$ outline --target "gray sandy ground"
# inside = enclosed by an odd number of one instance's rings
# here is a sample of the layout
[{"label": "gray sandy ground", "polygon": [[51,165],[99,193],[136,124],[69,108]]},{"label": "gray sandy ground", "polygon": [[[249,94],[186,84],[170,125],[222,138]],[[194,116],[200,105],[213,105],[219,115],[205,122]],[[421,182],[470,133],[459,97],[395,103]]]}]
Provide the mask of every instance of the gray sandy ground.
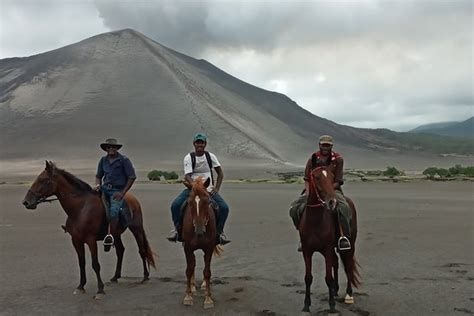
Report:
[{"label": "gray sandy ground", "polygon": [[[96,282],[88,256],[87,265],[88,282],[85,295],[72,295],[79,279],[77,259],[69,238],[60,227],[66,217],[59,204],[41,205],[36,212],[27,212],[20,203],[26,191],[26,185],[0,185],[0,315],[51,314],[55,315],[102,314],[127,315],[298,315],[303,305],[304,277],[304,266],[301,254],[296,252],[298,237],[288,216],[287,207],[301,189],[299,185],[243,184],[225,184],[222,193],[231,206],[231,212],[226,231],[232,243],[227,246],[222,257],[213,259],[212,271],[213,279],[212,293],[215,300],[215,310],[205,312],[202,307],[203,297],[202,291],[198,293],[193,307],[184,307],[182,303],[185,287],[185,261],[181,245],[168,243],[164,238],[170,228],[169,204],[182,188],[178,185],[137,184],[133,190],[141,201],[144,211],[145,227],[151,244],[157,255],[158,271],[152,271],[150,283],[138,284],[143,273],[136,246],[130,232],[123,234],[126,248],[122,278],[118,284],[106,284],[106,298],[95,302],[92,297],[96,290]],[[359,212],[359,233],[357,252],[364,283],[355,293],[355,304],[349,307],[338,301],[337,309],[344,315],[472,315],[474,311],[473,198],[473,184],[464,182],[450,183],[347,183],[345,189],[347,194],[354,198]],[[314,262],[314,273],[312,315],[324,315],[328,309],[322,257],[317,253]],[[108,280],[114,273],[115,253],[105,253],[100,250],[103,280]],[[199,253],[196,273],[200,277],[203,266]],[[345,277],[340,271],[341,288],[345,289]]]}]

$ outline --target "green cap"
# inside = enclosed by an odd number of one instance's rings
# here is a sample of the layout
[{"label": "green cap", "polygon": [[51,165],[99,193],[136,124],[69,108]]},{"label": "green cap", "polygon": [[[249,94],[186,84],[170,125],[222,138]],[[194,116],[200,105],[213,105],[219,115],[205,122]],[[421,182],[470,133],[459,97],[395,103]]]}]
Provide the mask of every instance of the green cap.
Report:
[{"label": "green cap", "polygon": [[319,139],[319,143],[322,144],[328,144],[333,145],[333,140],[332,136],[326,135],[322,135]]},{"label": "green cap", "polygon": [[206,142],[207,142],[207,136],[203,133],[199,133],[195,134],[195,135],[193,139],[193,142],[195,142],[199,140]]}]

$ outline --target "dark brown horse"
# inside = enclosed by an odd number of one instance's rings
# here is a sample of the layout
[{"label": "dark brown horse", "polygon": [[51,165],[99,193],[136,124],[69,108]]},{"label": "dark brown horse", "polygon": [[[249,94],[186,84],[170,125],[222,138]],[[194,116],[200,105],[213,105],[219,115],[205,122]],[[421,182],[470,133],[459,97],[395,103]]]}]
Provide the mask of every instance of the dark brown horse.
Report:
[{"label": "dark brown horse", "polygon": [[204,309],[214,308],[214,303],[211,296],[210,285],[211,271],[210,267],[213,253],[219,255],[221,251],[217,244],[216,233],[216,217],[210,203],[210,196],[206,189],[209,184],[209,178],[204,184],[201,177],[196,180],[193,183],[191,192],[187,202],[187,206],[184,214],[182,234],[183,238],[183,243],[187,264],[186,272],[187,280],[187,286],[186,293],[183,304],[189,306],[193,305],[193,295],[196,290],[194,273],[196,262],[194,251],[200,248],[204,253],[204,259],[205,265],[203,273],[204,279],[201,288],[205,290]]},{"label": "dark brown horse", "polygon": [[[46,168],[38,176],[27,193],[22,204],[29,209],[36,209],[37,205],[46,201],[48,197],[55,195],[58,199],[67,216],[65,230],[71,235],[73,245],[77,253],[80,267],[80,283],[73,294],[85,293],[84,287],[86,283],[85,262],[85,249],[84,244],[88,245],[91,254],[92,266],[97,276],[98,290],[95,298],[100,299],[104,294],[104,286],[100,274],[100,266],[97,254],[97,245],[96,241],[104,238],[107,232],[106,212],[101,199],[101,195],[92,189],[88,184],[66,171],[56,167],[54,163],[46,161]],[[142,214],[139,202],[130,192],[124,196],[127,205],[131,212],[132,219],[128,227],[135,237],[143,263],[144,275],[142,282],[149,280],[149,265],[155,266],[153,255],[144,231]],[[126,228],[122,227],[114,237],[117,257],[117,262],[115,274],[111,281],[116,282],[121,276],[121,271],[123,256],[125,250],[120,236]]]},{"label": "dark brown horse", "polygon": [[[313,278],[312,275],[312,257],[314,252],[319,252],[324,256],[326,272],[325,280],[329,290],[329,299],[330,313],[335,313],[335,298],[339,289],[338,280],[338,259],[335,249],[337,240],[336,219],[334,215],[334,211],[337,203],[336,196],[333,186],[334,176],[326,167],[318,167],[312,171],[309,181],[309,188],[307,205],[300,222],[299,229],[306,271],[305,276],[305,282],[306,288],[303,312],[310,312],[309,308],[311,304],[310,291]],[[352,295],[352,285],[356,287],[360,284],[360,278],[354,254],[355,250],[355,244],[357,233],[357,226],[356,211],[353,203],[350,199],[346,197],[352,212],[351,229],[351,250],[341,251],[340,256],[343,263],[347,278],[347,285],[345,303],[352,304],[354,301]]]}]

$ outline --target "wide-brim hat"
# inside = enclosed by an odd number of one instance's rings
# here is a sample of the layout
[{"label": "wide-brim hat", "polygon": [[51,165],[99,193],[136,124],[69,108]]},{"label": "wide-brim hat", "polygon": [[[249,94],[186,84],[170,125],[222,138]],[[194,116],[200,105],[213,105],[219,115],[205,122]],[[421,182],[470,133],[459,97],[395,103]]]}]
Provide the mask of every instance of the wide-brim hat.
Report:
[{"label": "wide-brim hat", "polygon": [[119,144],[117,140],[113,138],[108,138],[110,139],[106,139],[105,142],[100,144],[100,147],[105,151],[107,150],[106,147],[111,146],[113,146],[119,149],[122,147],[122,144]]},{"label": "wide-brim hat", "polygon": [[333,137],[329,135],[322,135],[319,139],[319,143],[322,144],[326,144],[333,145]]}]

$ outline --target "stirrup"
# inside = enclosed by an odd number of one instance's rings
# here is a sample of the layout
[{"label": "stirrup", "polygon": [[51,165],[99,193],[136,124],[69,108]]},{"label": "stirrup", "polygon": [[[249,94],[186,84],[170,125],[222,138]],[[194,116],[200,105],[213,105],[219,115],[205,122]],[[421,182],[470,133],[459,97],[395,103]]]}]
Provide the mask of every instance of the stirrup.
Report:
[{"label": "stirrup", "polygon": [[231,242],[231,241],[227,239],[226,235],[223,233],[221,233],[218,237],[218,244],[223,245],[225,245]]},{"label": "stirrup", "polygon": [[[106,235],[106,236],[103,241],[103,245],[106,246],[113,246],[114,244],[114,239],[112,235],[110,234]],[[111,240],[112,241],[108,242],[106,240],[106,238],[107,240],[109,236]]]},{"label": "stirrup", "polygon": [[179,238],[177,230],[172,230],[170,233],[170,234],[166,239],[171,242],[176,242],[180,239]]},{"label": "stirrup", "polygon": [[[341,236],[338,240],[338,249],[341,251],[349,250],[351,249],[351,245],[350,242],[347,237],[343,236]],[[345,244],[347,246],[341,246],[341,244]]]}]

